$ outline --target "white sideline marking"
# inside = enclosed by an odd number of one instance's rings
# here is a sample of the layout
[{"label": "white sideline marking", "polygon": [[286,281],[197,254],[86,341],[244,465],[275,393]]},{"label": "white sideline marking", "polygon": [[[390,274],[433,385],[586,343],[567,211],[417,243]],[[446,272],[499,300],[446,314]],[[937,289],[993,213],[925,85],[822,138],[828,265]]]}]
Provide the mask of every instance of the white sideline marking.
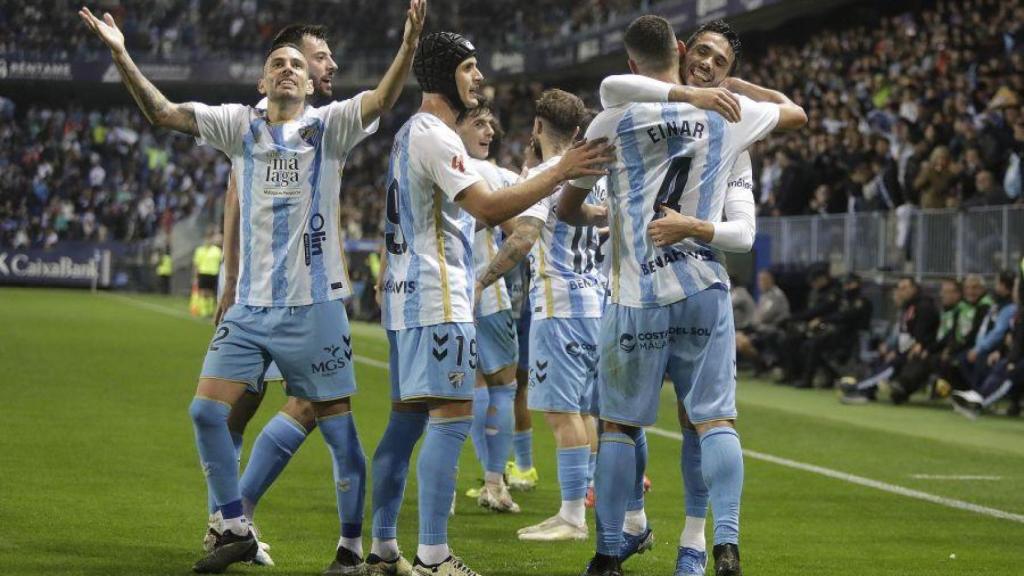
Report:
[{"label": "white sideline marking", "polygon": [[946,475],[924,474],[913,474],[909,476],[914,479],[933,480],[973,481],[998,481],[1003,479],[1003,476],[981,475]]},{"label": "white sideline marking", "polygon": [[[746,457],[816,474],[862,486],[867,487],[956,509],[968,511],[996,518],[1008,520],[1024,524],[1024,515],[1008,512],[963,501],[936,495],[851,474],[823,467],[784,458],[744,448],[743,452]],[[680,433],[651,426],[647,431],[659,436],[681,441],[683,437]]]},{"label": "white sideline marking", "polygon": [[[846,482],[932,503],[951,508],[972,512],[990,517],[1024,523],[1024,515],[1008,512],[963,501],[936,495],[831,469],[784,458],[744,448],[743,452],[746,457],[828,477]],[[139,300],[128,296],[113,293],[101,292],[106,296],[127,302],[152,311],[211,325],[213,324],[207,319],[196,318],[183,311]],[[647,431],[653,434],[682,442],[683,437],[681,433],[650,426]],[[359,362],[385,370],[389,368],[388,363],[356,354],[355,359]],[[971,479],[996,479],[1000,477],[975,477]]]}]

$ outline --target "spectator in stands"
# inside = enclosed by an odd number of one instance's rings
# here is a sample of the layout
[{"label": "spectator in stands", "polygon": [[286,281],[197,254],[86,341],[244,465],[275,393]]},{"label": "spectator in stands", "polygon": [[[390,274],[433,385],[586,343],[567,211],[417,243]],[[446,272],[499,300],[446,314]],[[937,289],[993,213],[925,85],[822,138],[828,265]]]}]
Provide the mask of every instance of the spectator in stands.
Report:
[{"label": "spectator in stands", "polygon": [[790,317],[790,309],[787,297],[776,284],[774,275],[769,269],[763,269],[758,274],[758,282],[759,296],[750,326],[743,330],[737,330],[736,341],[738,358],[753,362],[756,374],[762,372],[768,364],[761,354],[766,348],[766,343],[778,337],[784,322]]},{"label": "spectator in stands", "polygon": [[731,286],[730,290],[734,320],[734,324],[737,331],[745,329],[751,325],[755,312],[756,305],[750,293],[744,285],[738,281],[735,277],[731,277],[730,282]]},{"label": "spectator in stands", "polygon": [[939,146],[932,151],[927,162],[923,163],[913,185],[919,195],[921,208],[930,209],[955,207],[957,203],[954,187],[958,174],[958,168],[951,163],[949,151],[945,146]]},{"label": "spectator in stands", "polygon": [[832,277],[826,264],[819,264],[811,267],[808,276],[811,289],[806,309],[791,315],[782,332],[770,342],[770,348],[773,355],[778,359],[780,372],[777,379],[780,383],[796,381],[803,372],[803,365],[798,355],[791,352],[801,349],[804,343],[811,334],[811,324],[820,324],[823,318],[837,312],[842,300],[842,287]]},{"label": "spectator in stands", "polygon": [[952,377],[951,382],[956,390],[965,391],[979,388],[991,367],[997,363],[1000,357],[999,350],[1004,344],[1004,339],[1009,332],[1011,320],[1016,312],[1016,306],[1013,301],[1014,274],[1005,272],[998,275],[990,306],[982,318],[972,347],[958,359],[958,370],[949,372]]},{"label": "spectator in stands", "polygon": [[835,361],[845,361],[855,357],[859,349],[861,332],[867,330],[870,326],[872,307],[871,302],[861,294],[862,283],[859,276],[851,273],[845,277],[842,286],[842,297],[835,312],[810,320],[807,324],[806,337],[797,356],[802,368],[799,379],[792,383],[797,388],[813,388],[819,369],[826,373],[826,387],[831,387],[839,375],[834,365]]},{"label": "spectator in stands", "polygon": [[914,370],[922,362],[934,345],[939,327],[939,314],[932,299],[923,292],[919,284],[911,277],[900,279],[893,294],[898,310],[898,315],[892,337],[879,346],[880,369],[868,378],[855,383],[844,383],[842,400],[846,403],[858,403],[863,400],[874,400],[879,384],[888,380],[892,391],[891,400],[896,404],[905,403],[909,395],[900,383],[908,367],[912,367],[907,376],[915,377]]},{"label": "spectator in stands", "polygon": [[1001,205],[1009,203],[1009,199],[997,182],[993,173],[987,170],[982,170],[975,175],[974,179],[973,190],[973,194],[962,206],[966,208],[982,206],[992,206]]},{"label": "spectator in stands", "polygon": [[954,408],[960,413],[973,420],[985,410],[1004,398],[1009,398],[1010,404],[1006,414],[1013,416],[1020,415],[1021,394],[1024,382],[1024,324],[1022,320],[1021,305],[1024,301],[1024,259],[1022,259],[1013,292],[1013,304],[1016,308],[1011,323],[1010,328],[1005,337],[1003,346],[990,354],[989,361],[991,368],[985,378],[974,389],[954,392],[951,397]]}]

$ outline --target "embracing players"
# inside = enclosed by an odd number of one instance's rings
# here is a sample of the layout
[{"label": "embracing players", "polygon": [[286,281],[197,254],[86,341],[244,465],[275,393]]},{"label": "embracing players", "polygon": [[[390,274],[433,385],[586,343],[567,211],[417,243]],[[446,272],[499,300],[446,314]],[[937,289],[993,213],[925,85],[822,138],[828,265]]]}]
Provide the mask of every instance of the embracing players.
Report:
[{"label": "embracing players", "polygon": [[[667,371],[700,438],[702,454],[701,468],[714,510],[716,574],[739,575],[738,524],[743,467],[739,438],[733,426],[735,414],[734,334],[726,273],[721,253],[707,244],[715,235],[712,221],[721,217],[729,171],[742,152],[774,129],[796,129],[807,121],[799,106],[732,97],[720,90],[675,86],[669,96],[684,102],[630,105],[603,111],[588,128],[588,137],[610,136],[618,147],[607,181],[609,205],[611,300],[601,328],[599,391],[603,429],[597,476],[599,531],[597,553],[587,568],[587,575],[620,576],[618,553],[622,548],[622,529],[629,492],[623,488],[635,485],[635,441],[639,428],[655,423],[662,378]],[[669,23],[661,17],[644,16],[631,23],[624,38],[632,72],[673,84],[680,84],[679,45]],[[717,67],[726,75],[735,56],[727,38],[711,36],[707,46],[690,47],[684,67],[687,73],[709,82]],[[655,245],[648,228],[664,207],[693,219],[689,237],[662,247]],[[584,221],[591,210],[583,203],[595,179],[575,180],[562,194],[558,215],[570,222]],[[715,111],[700,110],[693,103]]]}]

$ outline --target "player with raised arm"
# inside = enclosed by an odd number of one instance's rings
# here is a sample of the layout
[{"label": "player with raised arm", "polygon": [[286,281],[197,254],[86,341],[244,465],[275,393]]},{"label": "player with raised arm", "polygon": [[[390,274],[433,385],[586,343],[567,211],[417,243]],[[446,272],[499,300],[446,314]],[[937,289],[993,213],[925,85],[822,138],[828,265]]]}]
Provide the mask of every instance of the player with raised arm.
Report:
[{"label": "player with raised arm", "polygon": [[[558,473],[562,499],[561,508],[557,514],[541,523],[521,529],[518,533],[519,539],[529,541],[583,540],[588,537],[584,506],[591,449],[589,406],[597,368],[597,333],[603,298],[603,278],[597,268],[595,254],[598,240],[594,225],[604,224],[600,214],[582,226],[571,226],[557,220],[554,213],[558,197],[557,193],[540,201],[517,218],[514,231],[477,282],[480,293],[497,281],[529,254],[533,282],[530,291],[531,320],[529,354],[530,358],[529,409],[542,412],[554,432],[558,449]],[[561,90],[551,89],[544,92],[537,101],[530,153],[537,154],[541,164],[528,171],[528,176],[539,174],[556,164],[564,151],[570,147],[585,118],[586,110],[580,98]]]},{"label": "player with raised arm", "polygon": [[[411,60],[391,69],[378,90],[320,108],[306,107],[305,98],[314,92],[305,57],[299,46],[284,44],[274,47],[267,57],[258,87],[268,100],[266,110],[239,105],[211,107],[199,103],[172,104],[141,73],[124,48],[124,37],[108,13],[100,20],[84,7],[79,16],[109,47],[123,81],[150,123],[196,136],[227,154],[241,189],[239,304],[227,311],[212,340],[190,410],[203,469],[221,515],[215,548],[192,568],[199,573],[218,573],[233,563],[254,559],[258,546],[243,511],[235,453],[227,423],[230,408],[248,388],[256,385],[270,359],[278,363],[294,395],[312,401],[318,424],[332,454],[341,517],[360,524],[365,466],[348,399],[355,390],[350,330],[341,299],[350,289],[343,283],[338,235],[339,197],[321,190],[338,190],[341,169],[351,148],[376,129],[376,118],[397,99]],[[361,560],[354,565],[336,573],[362,573]]]},{"label": "player with raised arm", "polygon": [[[752,247],[756,229],[752,166],[748,152],[744,151],[734,164],[728,177],[723,213],[725,221],[703,221],[662,206],[662,216],[651,223],[648,229],[656,246],[667,246],[687,238],[698,237],[725,252],[748,252]],[[692,49],[681,62],[681,77],[686,85],[700,87],[729,87],[738,92],[746,90],[748,96],[755,100],[768,99],[785,106],[799,120],[800,113],[784,95],[729,77],[736,70],[741,53],[739,37],[725,21],[716,20],[703,24],[691,35],[686,44]],[[676,576],[703,575],[707,560],[704,536],[708,494],[701,472],[701,454],[699,437],[680,400],[678,412],[684,438],[682,446],[682,466],[685,489],[686,519],[680,538]],[[645,76],[632,74],[611,76],[602,81],[600,92],[602,104],[605,108],[613,108],[635,102],[668,102],[673,95],[678,98],[681,91],[674,91],[674,86]],[[626,543],[630,547],[629,529],[631,512],[627,509],[626,526]]]},{"label": "player with raised arm", "polygon": [[385,235],[387,259],[382,320],[389,337],[393,408],[390,422],[373,458],[373,548],[367,562],[385,573],[403,573],[409,564],[401,558],[397,542],[397,520],[413,445],[422,434],[424,439],[417,465],[419,500],[419,544],[412,568],[415,575],[470,576],[477,574],[449,551],[447,533],[448,516],[454,492],[456,464],[472,420],[472,384],[477,366],[473,302],[474,275],[471,246],[478,219],[484,226],[497,226],[550,194],[559,183],[577,174],[603,174],[602,164],[610,159],[608,145],[601,139],[569,149],[558,165],[536,177],[502,190],[499,197],[466,160],[467,150],[453,128],[460,111],[477,106],[477,91],[483,78],[476,65],[475,47],[459,34],[440,32],[424,37],[417,51],[413,69],[424,93],[420,109],[397,133],[389,165]]},{"label": "player with raised arm", "polygon": [[[505,463],[511,451],[514,425],[513,407],[517,384],[515,379],[519,345],[516,337],[515,322],[511,314],[512,302],[503,277],[483,293],[475,306],[479,360],[473,402],[473,422],[470,434],[484,473],[484,486],[470,490],[480,506],[499,512],[519,513],[520,508],[512,499],[504,480]],[[460,114],[455,127],[469,154],[467,161],[494,191],[514,185],[519,175],[492,163],[492,143],[496,134],[496,120],[488,102],[481,97],[478,106]],[[479,226],[474,238],[473,251],[474,270],[481,274],[499,249],[501,229]]]},{"label": "player with raised arm", "polygon": [[[653,242],[647,228],[664,206],[703,221],[718,219],[722,213],[729,169],[744,150],[774,129],[796,129],[807,121],[800,107],[760,102],[719,89],[677,86],[671,89],[682,103],[633,104],[602,112],[591,125],[587,136],[613,135],[619,148],[608,178],[611,272],[611,302],[602,324],[601,366],[599,390],[603,425],[597,475],[599,531],[598,549],[585,574],[610,576],[622,574],[618,554],[628,491],[622,487],[635,485],[635,439],[638,428],[655,422],[662,376],[668,373],[701,440],[703,473],[714,512],[716,575],[740,574],[738,543],[738,516],[743,473],[742,454],[733,423],[735,416],[734,338],[727,276],[720,251],[707,243],[714,238],[696,236],[662,247]],[[666,19],[645,15],[629,25],[624,38],[632,72],[678,85],[680,45]],[[571,223],[586,218],[589,210],[584,202],[594,179],[580,179],[565,188],[558,215]],[[686,69],[710,79],[710,69],[699,63]],[[728,69],[731,59],[727,40],[724,61],[711,59]]]}]

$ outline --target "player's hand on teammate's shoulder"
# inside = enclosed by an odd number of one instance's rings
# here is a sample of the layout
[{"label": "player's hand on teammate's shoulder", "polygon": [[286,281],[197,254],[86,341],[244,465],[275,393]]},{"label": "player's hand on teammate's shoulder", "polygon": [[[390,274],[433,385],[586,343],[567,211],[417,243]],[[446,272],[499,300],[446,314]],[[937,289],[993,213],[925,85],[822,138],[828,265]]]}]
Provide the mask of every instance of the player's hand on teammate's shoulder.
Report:
[{"label": "player's hand on teammate's shoulder", "polygon": [[688,87],[687,102],[698,108],[717,112],[729,122],[739,122],[741,115],[741,110],[739,100],[737,96],[724,87],[710,88]]},{"label": "player's hand on teammate's shoulder", "polygon": [[79,11],[79,15],[85,24],[113,51],[117,52],[125,50],[125,39],[123,34],[117,26],[112,16],[108,13],[104,13],[102,20],[98,18],[86,7],[82,7]]},{"label": "player's hand on teammate's shoulder", "polygon": [[557,165],[557,169],[561,171],[562,181],[587,176],[601,176],[607,174],[605,166],[615,160],[614,153],[615,147],[609,143],[607,138],[600,138],[592,140],[582,140],[573,144],[563,155]]},{"label": "player's hand on teammate's shoulder", "polygon": [[694,235],[701,220],[681,213],[669,207],[662,205],[658,211],[660,216],[652,221],[648,226],[648,232],[656,246],[660,247],[669,246]]},{"label": "player's hand on teammate's shoulder", "polygon": [[417,46],[420,37],[423,30],[426,16],[427,0],[410,0],[403,36],[403,42],[413,47]]}]

